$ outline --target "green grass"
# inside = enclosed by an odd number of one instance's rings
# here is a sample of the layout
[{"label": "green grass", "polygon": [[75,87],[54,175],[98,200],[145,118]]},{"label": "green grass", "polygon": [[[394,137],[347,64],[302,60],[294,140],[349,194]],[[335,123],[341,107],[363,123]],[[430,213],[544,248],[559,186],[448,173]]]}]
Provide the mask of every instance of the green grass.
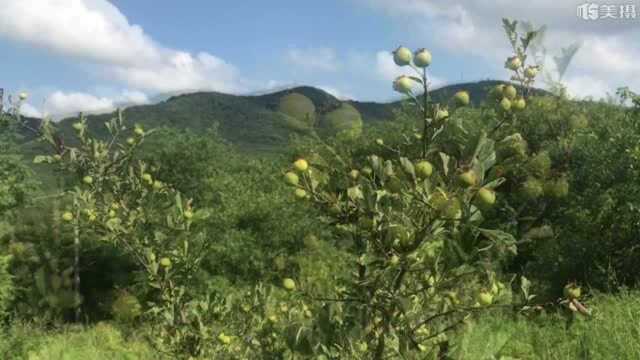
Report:
[{"label": "green grass", "polygon": [[565,360],[570,359],[640,359],[640,292],[615,295],[598,295],[586,302],[593,311],[593,316],[589,318],[577,315],[571,323],[566,320],[570,319],[560,314],[542,315],[532,320],[521,318],[515,319],[505,316],[485,316],[470,326],[463,337],[458,340],[456,359],[545,359]]},{"label": "green grass", "polygon": [[131,336],[126,336],[117,328],[107,323],[101,323],[87,328],[77,327],[66,327],[59,330],[46,332],[33,326],[23,325],[14,325],[3,332],[0,338],[0,355],[1,359],[23,360],[100,360],[104,359],[113,360],[154,360],[159,358],[146,343]]}]

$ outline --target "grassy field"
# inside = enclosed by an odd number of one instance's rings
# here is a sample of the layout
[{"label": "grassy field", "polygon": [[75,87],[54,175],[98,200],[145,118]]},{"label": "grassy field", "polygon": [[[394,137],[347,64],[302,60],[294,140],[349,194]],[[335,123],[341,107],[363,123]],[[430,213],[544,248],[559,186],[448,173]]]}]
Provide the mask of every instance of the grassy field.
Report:
[{"label": "grassy field", "polygon": [[[501,314],[488,314],[471,322],[457,342],[453,345],[451,359],[483,360],[488,359],[552,359],[557,360],[580,359],[611,359],[622,360],[640,359],[640,292],[624,292],[617,295],[597,295],[586,301],[593,313],[592,317],[576,316],[558,313],[541,315],[530,319]],[[91,327],[68,326],[48,333],[37,326],[21,324],[4,329],[0,342],[0,353],[3,359],[48,360],[154,360],[158,356],[141,338],[137,337],[135,329],[103,322]]]}]

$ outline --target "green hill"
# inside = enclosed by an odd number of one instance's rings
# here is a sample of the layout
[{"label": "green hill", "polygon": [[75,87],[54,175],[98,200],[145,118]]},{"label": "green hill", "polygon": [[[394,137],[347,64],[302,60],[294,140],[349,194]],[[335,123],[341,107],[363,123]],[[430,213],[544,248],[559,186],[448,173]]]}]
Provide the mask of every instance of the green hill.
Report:
[{"label": "green hill", "polygon": [[[347,104],[359,113],[364,127],[375,122],[393,120],[393,110],[400,108],[401,100],[385,103],[349,101],[342,102],[325,91],[312,87],[302,86],[263,95],[251,96],[239,96],[213,92],[198,92],[174,96],[156,104],[129,107],[124,110],[124,117],[131,123],[138,123],[147,128],[167,127],[191,130],[195,132],[201,132],[217,123],[219,131],[222,137],[240,149],[250,152],[278,152],[288,141],[292,134],[301,134],[310,131],[309,124],[302,119],[296,119],[291,110],[282,110],[281,100],[288,95],[294,94],[303,95],[295,99],[306,98],[304,107],[310,108],[307,100],[312,101],[316,114],[314,122],[318,125],[323,116]],[[445,102],[457,91],[466,90],[470,93],[472,101],[475,105],[479,104],[489,90],[501,81],[483,81],[445,86],[430,92],[430,96],[434,101]],[[88,115],[89,129],[97,134],[106,133],[103,123],[115,114]],[[68,141],[73,138],[73,130],[71,126],[76,118],[67,118],[57,124],[64,138]],[[28,143],[34,138],[31,133],[25,131],[25,151],[30,154],[38,151],[38,145]],[[28,119],[31,127],[37,127],[39,119]]]}]

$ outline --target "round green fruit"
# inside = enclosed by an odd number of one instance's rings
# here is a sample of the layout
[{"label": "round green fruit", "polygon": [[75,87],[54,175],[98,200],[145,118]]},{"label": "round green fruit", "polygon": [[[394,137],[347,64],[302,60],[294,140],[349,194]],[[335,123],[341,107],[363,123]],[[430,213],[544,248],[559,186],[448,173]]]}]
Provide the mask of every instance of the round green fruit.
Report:
[{"label": "round green fruit", "polygon": [[290,278],[285,278],[282,283],[283,287],[287,290],[292,291],[296,289],[296,285],[294,280]]},{"label": "round green fruit", "polygon": [[478,192],[478,196],[481,202],[485,205],[492,205],[495,203],[496,199],[496,194],[493,190],[483,187]]},{"label": "round green fruit", "polygon": [[361,173],[357,170],[354,169],[350,171],[349,175],[351,179],[356,180],[357,180],[360,174]]},{"label": "round green fruit", "polygon": [[26,92],[21,92],[19,95],[19,100],[22,101],[26,100],[28,96]]},{"label": "round green fruit", "polygon": [[503,98],[500,103],[500,105],[501,109],[505,111],[509,111],[510,110],[512,105],[510,100],[506,98]]},{"label": "round green fruit", "polygon": [[297,188],[299,189],[295,189],[294,194],[298,199],[303,199],[307,197],[307,192],[303,189]]},{"label": "round green fruit", "polygon": [[142,179],[147,182],[150,183],[154,182],[153,181],[152,176],[150,174],[146,173],[145,172],[142,176]]},{"label": "round green fruit", "polygon": [[369,167],[367,166],[362,168],[362,173],[368,176],[372,174],[373,172],[373,170]]},{"label": "round green fruit", "polygon": [[285,182],[290,185],[294,185],[292,186],[298,185],[299,181],[299,178],[297,174],[293,172],[287,172],[285,175]]},{"label": "round green fruit", "polygon": [[512,105],[513,109],[517,111],[521,111],[525,109],[526,107],[526,102],[524,98],[518,98],[518,99],[514,101]]},{"label": "round green fruit", "polygon": [[164,267],[170,267],[172,264],[171,260],[169,258],[165,257],[160,260],[160,265]]},{"label": "round green fruit", "polygon": [[413,80],[409,77],[404,75],[400,75],[402,76],[397,77],[393,83],[393,89],[398,92],[403,93],[410,93],[412,89],[413,85]]},{"label": "round green fruit", "polygon": [[128,143],[126,144],[133,145],[135,144],[135,139],[131,137],[130,137],[128,138],[127,138],[126,142]]},{"label": "round green fruit", "polygon": [[64,214],[63,212],[62,219],[65,221],[69,222],[73,220],[74,218],[73,214],[70,212],[65,212]]},{"label": "round green fruit", "polygon": [[510,100],[514,100],[516,98],[517,94],[517,89],[512,85],[507,85],[509,86],[505,86],[503,92],[504,97],[505,97]]},{"label": "round green fruit", "polygon": [[390,261],[389,259],[390,264],[395,266],[395,265],[399,264],[400,259],[399,258],[398,256],[394,254],[390,259]]},{"label": "round green fruit", "polygon": [[531,79],[535,78],[536,77],[538,73],[538,69],[535,67],[529,67],[525,70],[524,74],[526,78]]},{"label": "round green fruit", "polygon": [[416,164],[415,169],[416,175],[420,178],[426,178],[431,176],[433,172],[433,167],[431,163],[427,161],[421,161]]},{"label": "round green fruit", "polygon": [[507,59],[506,66],[507,68],[514,71],[518,69],[522,64],[522,62],[520,58],[516,56],[514,56]]},{"label": "round green fruit", "polygon": [[187,219],[192,219],[194,214],[193,213],[191,210],[188,210],[184,211],[184,217]]},{"label": "round green fruit", "polygon": [[431,64],[432,60],[432,56],[430,52],[428,50],[424,49],[420,49],[415,52],[413,61],[416,66],[422,68],[428,67]]},{"label": "round green fruit", "polygon": [[220,342],[225,345],[226,345],[230,344],[231,340],[231,338],[223,333],[221,332],[217,337]]},{"label": "round green fruit", "polygon": [[134,133],[139,136],[143,136],[145,133],[142,127],[140,126],[136,126],[134,129]]},{"label": "round green fruit", "polygon": [[308,170],[309,166],[308,162],[304,159],[297,159],[293,164],[295,170],[299,172],[304,172]]},{"label": "round green fruit", "polygon": [[408,48],[401,46],[400,45],[393,53],[393,59],[396,65],[401,66],[405,66],[410,64],[412,59],[412,53]]},{"label": "round green fruit", "polygon": [[455,103],[461,106],[465,106],[469,105],[470,101],[470,97],[468,92],[466,91],[458,91],[454,96]]},{"label": "round green fruit", "polygon": [[86,184],[92,184],[93,182],[93,178],[90,176],[87,176],[83,177],[83,182]]},{"label": "round green fruit", "polygon": [[581,288],[574,284],[568,284],[564,287],[563,292],[563,294],[565,298],[570,299],[578,299],[581,295]]},{"label": "round green fruit", "polygon": [[384,145],[384,141],[382,139],[378,138],[379,139],[375,139],[377,140],[375,141],[377,145],[381,146]]},{"label": "round green fruit", "polygon": [[522,193],[526,198],[531,200],[536,199],[543,195],[544,191],[543,185],[541,181],[535,178],[528,178],[522,185]]},{"label": "round green fruit", "polygon": [[478,294],[477,299],[478,303],[483,306],[487,306],[492,304],[493,300],[493,296],[490,292],[482,291]]},{"label": "round green fruit", "polygon": [[156,190],[161,190],[163,187],[163,183],[159,181],[157,181],[157,180],[153,182],[153,189]]},{"label": "round green fruit", "polygon": [[476,173],[472,170],[469,170],[459,175],[459,179],[462,184],[466,186],[474,186],[477,184],[478,180]]},{"label": "round green fruit", "polygon": [[77,122],[72,125],[72,126],[75,130],[79,131],[83,129],[84,126],[83,125],[81,122]]}]

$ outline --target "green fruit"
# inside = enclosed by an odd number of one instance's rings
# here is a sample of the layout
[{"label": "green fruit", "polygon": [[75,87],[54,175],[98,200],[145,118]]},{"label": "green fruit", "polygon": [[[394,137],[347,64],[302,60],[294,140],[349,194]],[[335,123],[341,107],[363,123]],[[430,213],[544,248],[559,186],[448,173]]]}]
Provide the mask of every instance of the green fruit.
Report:
[{"label": "green fruit", "polygon": [[83,177],[83,182],[86,184],[92,184],[93,182],[93,178],[90,176],[87,176]]},{"label": "green fruit", "polygon": [[157,180],[153,182],[153,189],[156,190],[161,190],[163,187],[163,183],[159,181],[157,181]]},{"label": "green fruit", "polygon": [[585,128],[587,127],[589,122],[588,121],[587,117],[583,114],[573,114],[569,119],[569,125],[572,130],[576,130]]},{"label": "green fruit", "polygon": [[171,260],[169,258],[165,257],[161,259],[160,260],[160,265],[164,267],[170,267],[172,264]]},{"label": "green fruit", "polygon": [[470,97],[468,92],[466,91],[458,91],[454,96],[455,103],[461,106],[465,106],[469,105],[470,101]]},{"label": "green fruit", "polygon": [[420,178],[426,178],[431,176],[433,172],[433,167],[431,163],[427,161],[421,161],[416,164],[415,169],[416,175]]},{"label": "green fruit", "polygon": [[26,100],[28,96],[26,92],[21,92],[19,95],[19,100],[22,101]]},{"label": "green fruit", "polygon": [[152,176],[150,174],[146,173],[145,172],[142,176],[142,179],[147,182],[150,183],[154,182],[153,181]]},{"label": "green fruit", "polygon": [[512,105],[514,110],[519,111],[521,111],[525,109],[526,107],[526,100],[525,102],[524,98],[518,98],[518,99],[514,101]]},{"label": "green fruit", "polygon": [[366,166],[362,168],[362,173],[368,176],[372,174],[373,172],[373,171],[370,167]]},{"label": "green fruit", "polygon": [[478,196],[481,202],[485,205],[492,205],[495,203],[496,199],[496,194],[493,190],[483,187],[478,192]]},{"label": "green fruit", "polygon": [[413,80],[409,77],[404,75],[400,75],[402,76],[397,77],[393,83],[393,89],[398,92],[406,94],[411,92],[413,85]]},{"label": "green fruit", "polygon": [[401,46],[400,45],[393,53],[393,58],[396,65],[401,66],[405,66],[410,64],[412,59],[412,53],[408,48]]},{"label": "green fruit", "polygon": [[543,185],[541,181],[535,178],[528,178],[522,185],[522,192],[524,196],[528,199],[533,200],[539,198],[544,192]]},{"label": "green fruit", "polygon": [[446,203],[446,204],[442,210],[442,216],[446,219],[452,220],[453,219],[460,219],[462,215],[461,206],[460,201],[456,198],[450,198]]},{"label": "green fruit", "polygon": [[62,160],[62,156],[58,154],[54,154],[56,155],[53,155],[53,157],[55,161],[59,161]]},{"label": "green fruit", "polygon": [[395,266],[395,265],[399,264],[400,259],[399,258],[398,256],[394,254],[390,259],[390,261],[389,259],[390,264]]},{"label": "green fruit", "polygon": [[295,282],[293,279],[289,278],[285,278],[282,284],[285,289],[291,291],[295,290],[296,286]]},{"label": "green fruit", "polygon": [[441,191],[436,191],[429,197],[429,202],[433,207],[436,211],[442,211],[445,207],[447,204],[449,200],[448,196],[443,192]]},{"label": "green fruit", "polygon": [[530,159],[527,167],[530,172],[534,175],[538,177],[542,178],[546,177],[549,173],[551,168],[551,159],[548,152],[544,151],[538,153]]},{"label": "green fruit", "polygon": [[293,164],[294,169],[299,172],[304,172],[308,170],[309,166],[307,161],[303,159],[297,159]]},{"label": "green fruit", "polygon": [[536,77],[538,72],[538,69],[535,67],[529,67],[525,70],[524,74],[528,79],[532,79]]},{"label": "green fruit", "polygon": [[503,92],[504,97],[505,97],[510,100],[514,100],[515,99],[517,95],[517,91],[515,87],[512,85],[507,85],[509,86],[505,86]]},{"label": "green fruit", "polygon": [[287,172],[285,175],[285,182],[290,185],[296,186],[299,182],[299,178],[297,174],[293,172]]},{"label": "green fruit", "polygon": [[83,129],[84,126],[83,125],[81,122],[77,122],[72,125],[72,126],[75,130],[79,131]]},{"label": "green fruit", "polygon": [[131,137],[129,137],[129,139],[128,137],[126,141],[127,143],[127,144],[131,145],[135,144],[135,139]]},{"label": "green fruit", "polygon": [[360,174],[358,170],[353,169],[353,170],[350,171],[349,175],[351,179],[356,180],[358,179],[359,175]]},{"label": "green fruit", "polygon": [[295,188],[294,195],[299,199],[303,199],[307,197],[307,192],[303,189],[297,188],[296,190]]},{"label": "green fruit", "polygon": [[459,175],[459,179],[462,184],[466,186],[474,186],[477,184],[478,180],[476,173],[472,170],[469,170]]},{"label": "green fruit", "polygon": [[73,214],[70,212],[66,212],[62,215],[62,219],[65,221],[69,222],[73,220],[74,218]]},{"label": "green fruit", "polygon": [[140,126],[136,126],[134,129],[134,133],[139,136],[143,136],[145,133],[142,127]]},{"label": "green fruit", "polygon": [[570,283],[565,286],[563,290],[563,294],[565,298],[570,299],[578,299],[581,295],[581,288],[576,285],[572,283]]},{"label": "green fruit", "polygon": [[560,178],[555,180],[552,180],[546,183],[544,191],[546,195],[555,198],[563,198],[567,196],[569,191],[569,184],[567,178]]},{"label": "green fruit", "polygon": [[187,219],[192,219],[194,214],[193,213],[191,210],[188,210],[184,211],[184,217]]},{"label": "green fruit", "polygon": [[522,64],[522,62],[520,58],[516,56],[515,56],[508,58],[506,64],[505,63],[506,68],[516,71]]},{"label": "green fruit", "polygon": [[375,140],[376,144],[380,146],[384,145],[384,141],[381,139],[379,138]]},{"label": "green fruit", "polygon": [[231,340],[231,338],[223,333],[221,332],[217,337],[220,342],[225,345],[226,345],[230,344]]},{"label": "green fruit", "polygon": [[428,67],[431,64],[432,60],[432,56],[430,52],[428,50],[424,49],[420,49],[415,52],[413,61],[415,66],[422,68]]},{"label": "green fruit", "polygon": [[395,193],[400,193],[402,191],[403,187],[402,181],[396,177],[390,177],[386,183],[386,185],[390,192]]},{"label": "green fruit", "polygon": [[116,216],[117,215],[115,211],[114,210],[110,210],[108,213],[108,216],[112,218]]},{"label": "green fruit", "polygon": [[478,294],[477,299],[478,303],[483,306],[487,306],[492,304],[493,300],[493,296],[490,292],[482,291]]},{"label": "green fruit", "polygon": [[509,111],[510,110],[512,105],[510,100],[506,98],[503,98],[500,103],[500,105],[501,109],[505,111]]}]

